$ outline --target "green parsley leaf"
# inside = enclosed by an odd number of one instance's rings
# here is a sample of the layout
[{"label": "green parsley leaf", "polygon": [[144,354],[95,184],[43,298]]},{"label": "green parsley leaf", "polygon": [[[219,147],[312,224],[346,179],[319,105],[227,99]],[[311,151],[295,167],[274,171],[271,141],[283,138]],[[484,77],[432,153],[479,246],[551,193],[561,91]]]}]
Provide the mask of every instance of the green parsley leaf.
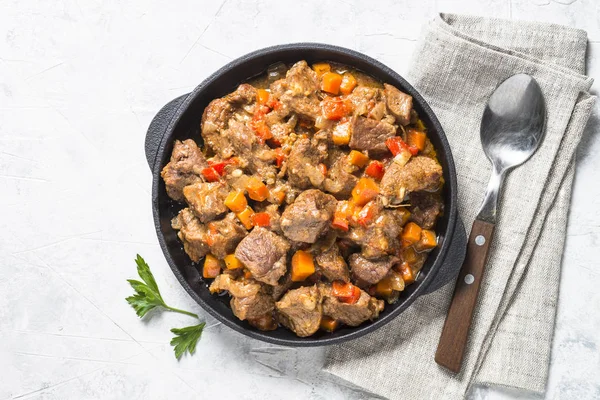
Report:
[{"label": "green parsley leaf", "polygon": [[204,321],[198,325],[181,328],[174,328],[170,331],[176,335],[171,341],[170,343],[174,348],[176,358],[179,359],[186,351],[190,354],[194,354],[197,342],[200,338],[206,323]]},{"label": "green parsley leaf", "polygon": [[148,312],[157,307],[161,307],[167,310],[180,313],[197,318],[199,317],[195,314],[187,311],[174,308],[166,305],[161,295],[153,275],[148,265],[142,257],[138,253],[136,260],[138,274],[143,281],[133,280],[127,280],[136,293],[133,296],[127,297],[126,300],[134,309],[136,313],[140,318],[145,316]]}]

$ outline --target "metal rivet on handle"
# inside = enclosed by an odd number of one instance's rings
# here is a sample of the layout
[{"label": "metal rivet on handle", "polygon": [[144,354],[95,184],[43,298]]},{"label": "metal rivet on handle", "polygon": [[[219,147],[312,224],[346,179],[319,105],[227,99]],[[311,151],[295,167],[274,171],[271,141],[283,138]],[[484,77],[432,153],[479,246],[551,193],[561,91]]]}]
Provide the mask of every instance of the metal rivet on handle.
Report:
[{"label": "metal rivet on handle", "polygon": [[475,280],[473,275],[471,274],[467,274],[464,279],[465,283],[469,285],[473,283],[474,281]]},{"label": "metal rivet on handle", "polygon": [[478,235],[475,239],[475,243],[479,246],[480,246],[484,245],[486,241],[484,236],[480,235]]}]

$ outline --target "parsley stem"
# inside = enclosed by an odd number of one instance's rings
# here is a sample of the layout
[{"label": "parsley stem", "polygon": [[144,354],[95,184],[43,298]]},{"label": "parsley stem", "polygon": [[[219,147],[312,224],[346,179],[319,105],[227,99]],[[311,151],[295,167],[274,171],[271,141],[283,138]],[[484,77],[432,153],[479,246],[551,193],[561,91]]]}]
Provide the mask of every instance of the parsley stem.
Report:
[{"label": "parsley stem", "polygon": [[170,311],[171,311],[183,314],[194,317],[198,319],[199,319],[198,315],[190,312],[172,307],[165,305],[164,308]]}]

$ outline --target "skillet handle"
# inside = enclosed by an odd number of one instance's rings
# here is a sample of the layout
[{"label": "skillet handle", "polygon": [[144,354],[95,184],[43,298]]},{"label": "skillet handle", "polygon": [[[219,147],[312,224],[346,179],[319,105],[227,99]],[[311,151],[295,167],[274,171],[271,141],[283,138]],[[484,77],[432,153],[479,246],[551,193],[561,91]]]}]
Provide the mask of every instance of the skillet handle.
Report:
[{"label": "skillet handle", "polygon": [[169,125],[183,101],[187,98],[188,94],[185,94],[172,100],[160,109],[151,122],[148,128],[145,140],[145,153],[148,164],[151,170],[153,170],[156,160],[159,147]]},{"label": "skillet handle", "polygon": [[466,232],[462,221],[459,216],[456,220],[454,231],[452,235],[450,247],[444,263],[433,280],[425,290],[423,294],[429,294],[439,289],[452,281],[455,281],[466,255],[467,239]]}]

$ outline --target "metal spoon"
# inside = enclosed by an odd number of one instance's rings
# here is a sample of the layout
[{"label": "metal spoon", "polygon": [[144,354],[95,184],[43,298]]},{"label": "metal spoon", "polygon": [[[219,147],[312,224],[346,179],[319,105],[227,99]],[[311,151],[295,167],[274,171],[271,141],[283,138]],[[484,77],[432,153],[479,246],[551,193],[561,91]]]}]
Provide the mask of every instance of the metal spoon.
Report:
[{"label": "metal spoon", "polygon": [[466,257],[458,277],[453,297],[442,332],[435,357],[436,362],[454,372],[460,371],[477,298],[482,280],[495,225],[499,193],[505,176],[509,170],[523,163],[533,155],[543,138],[546,110],[543,95],[539,86],[533,77],[525,74],[517,74],[502,82],[490,97],[483,115],[480,131],[481,142],[485,153],[492,164],[492,173],[482,206],[473,224],[468,243]]}]

